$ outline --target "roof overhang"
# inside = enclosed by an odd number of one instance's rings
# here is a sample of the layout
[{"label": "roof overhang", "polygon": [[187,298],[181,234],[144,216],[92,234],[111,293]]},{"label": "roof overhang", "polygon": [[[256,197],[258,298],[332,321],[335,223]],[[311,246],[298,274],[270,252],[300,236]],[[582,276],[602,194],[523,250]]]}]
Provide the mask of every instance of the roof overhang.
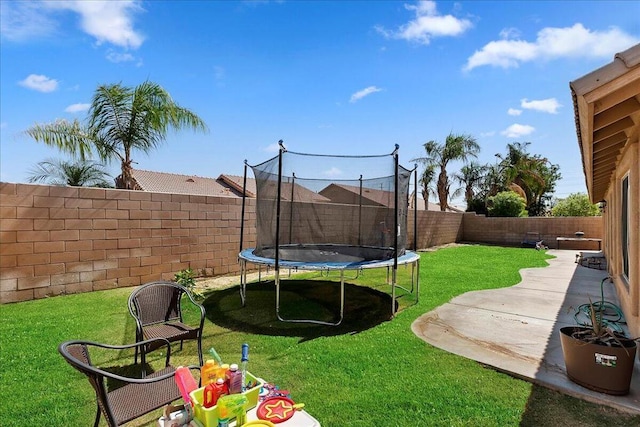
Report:
[{"label": "roof overhang", "polygon": [[638,141],[640,125],[640,43],[623,52],[616,54],[612,62],[570,83],[574,106],[577,135],[582,157],[583,168],[590,200],[594,203],[604,198],[619,160],[619,156],[626,146]]}]

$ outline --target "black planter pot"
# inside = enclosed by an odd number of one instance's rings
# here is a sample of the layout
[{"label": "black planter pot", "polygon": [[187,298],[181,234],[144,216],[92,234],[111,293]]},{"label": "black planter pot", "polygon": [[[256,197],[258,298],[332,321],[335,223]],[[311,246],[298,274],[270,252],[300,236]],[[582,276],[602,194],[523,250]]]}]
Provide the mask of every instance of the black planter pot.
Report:
[{"label": "black planter pot", "polygon": [[590,328],[580,327],[563,327],[560,331],[561,344],[568,377],[575,383],[592,390],[613,395],[624,395],[629,392],[637,346],[635,341],[627,339],[620,340],[625,347],[612,347],[604,345],[589,343],[572,337],[573,332],[588,330]]}]

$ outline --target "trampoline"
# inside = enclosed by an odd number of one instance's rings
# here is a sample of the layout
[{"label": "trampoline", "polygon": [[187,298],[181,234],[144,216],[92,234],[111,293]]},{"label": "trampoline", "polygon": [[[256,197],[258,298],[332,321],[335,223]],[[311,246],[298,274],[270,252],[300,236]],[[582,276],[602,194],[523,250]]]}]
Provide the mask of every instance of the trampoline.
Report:
[{"label": "trampoline", "polygon": [[[340,271],[340,296],[339,317],[336,322],[329,322],[311,319],[285,319],[280,313],[280,290],[279,269],[275,270],[276,278],[275,282],[276,292],[276,314],[279,320],[287,322],[294,322],[315,323],[336,326],[340,324],[344,317],[345,288],[344,283],[344,272],[350,270],[360,271],[366,269],[387,268],[387,282],[391,285],[392,313],[395,314],[395,304],[396,286],[410,293],[416,292],[416,301],[419,294],[419,277],[418,277],[420,258],[418,254],[408,250],[401,256],[397,258],[397,265],[411,264],[411,288],[409,289],[397,285],[396,280],[389,280],[389,273],[394,264],[394,258],[382,259],[366,259],[352,254],[355,248],[351,247],[337,247],[333,245],[326,245],[319,247],[315,245],[299,245],[291,247],[281,247],[282,258],[279,263],[280,268],[308,271]],[[270,268],[275,268],[275,257],[268,258],[254,255],[254,247],[242,251],[239,255],[241,266],[241,299],[244,306],[246,296],[247,272],[246,264],[249,263]],[[369,248],[373,254],[379,250],[383,253],[387,252],[387,248]],[[297,255],[299,259],[291,259],[292,254]],[[290,259],[286,259],[288,254]]]},{"label": "trampoline", "polygon": [[[243,248],[247,187],[247,161],[245,165],[239,260],[241,271],[240,297],[243,307],[246,301],[247,274],[248,266],[273,268],[275,274],[276,314],[279,321],[339,325],[344,317],[345,295],[345,272],[379,268],[387,268],[387,282],[391,287],[391,318],[396,314],[396,287],[415,294],[417,303],[419,295],[419,280],[420,256],[407,248],[408,188],[412,173],[417,180],[416,169],[408,170],[398,164],[398,145],[390,155],[368,156],[330,156],[288,152],[281,140],[279,155],[252,167],[255,177],[255,247]],[[340,272],[340,301],[338,319],[334,322],[317,319],[295,319],[283,317],[281,313],[281,268],[292,270]],[[399,265],[411,265],[411,285],[404,287],[397,284],[397,270]],[[414,209],[414,230],[413,249],[416,244],[416,214]]]}]

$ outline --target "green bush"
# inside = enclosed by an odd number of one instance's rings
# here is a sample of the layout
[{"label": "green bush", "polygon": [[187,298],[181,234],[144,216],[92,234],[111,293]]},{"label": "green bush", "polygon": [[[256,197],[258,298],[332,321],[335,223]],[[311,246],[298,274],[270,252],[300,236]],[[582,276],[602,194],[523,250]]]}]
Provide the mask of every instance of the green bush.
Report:
[{"label": "green bush", "polygon": [[596,216],[601,215],[597,204],[592,204],[586,194],[582,193],[573,193],[564,199],[559,199],[556,205],[551,209],[552,216],[562,217],[573,216]]},{"label": "green bush", "polygon": [[526,204],[525,200],[515,192],[511,191],[504,191],[488,199],[488,211],[490,216],[499,217],[524,217],[528,216],[526,209],[525,211]]},{"label": "green bush", "polygon": [[189,291],[193,291],[195,286],[195,274],[191,268],[187,268],[175,274],[174,279],[175,282],[183,286],[189,290]]}]

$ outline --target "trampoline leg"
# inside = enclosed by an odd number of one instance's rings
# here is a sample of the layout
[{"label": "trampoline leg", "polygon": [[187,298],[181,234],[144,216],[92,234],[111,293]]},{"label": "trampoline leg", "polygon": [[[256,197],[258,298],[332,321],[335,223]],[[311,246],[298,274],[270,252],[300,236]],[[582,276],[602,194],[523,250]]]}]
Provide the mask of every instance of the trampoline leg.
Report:
[{"label": "trampoline leg", "polygon": [[392,281],[391,285],[392,289],[392,304],[391,317],[395,317],[396,311],[396,299],[395,295],[396,279],[396,269],[393,269],[392,274]]},{"label": "trampoline leg", "polygon": [[246,273],[246,262],[245,260],[241,260],[240,265],[241,270],[240,275],[240,291],[241,303],[243,307],[245,306],[246,302],[246,280],[247,282]]},{"label": "trampoline leg", "polygon": [[420,285],[420,275],[419,277],[420,269],[420,259],[418,259],[415,264],[415,267],[417,267],[416,278],[416,303],[420,302],[419,301]]},{"label": "trampoline leg", "polygon": [[281,317],[279,313],[280,307],[280,286],[279,269],[275,269],[275,280],[274,278],[276,289],[276,314],[278,319],[282,321],[285,321]]},{"label": "trampoline leg", "polygon": [[340,314],[340,318],[336,324],[337,325],[338,325],[342,322],[344,315],[344,304],[345,296],[344,275],[344,270],[341,270],[341,297]]}]

